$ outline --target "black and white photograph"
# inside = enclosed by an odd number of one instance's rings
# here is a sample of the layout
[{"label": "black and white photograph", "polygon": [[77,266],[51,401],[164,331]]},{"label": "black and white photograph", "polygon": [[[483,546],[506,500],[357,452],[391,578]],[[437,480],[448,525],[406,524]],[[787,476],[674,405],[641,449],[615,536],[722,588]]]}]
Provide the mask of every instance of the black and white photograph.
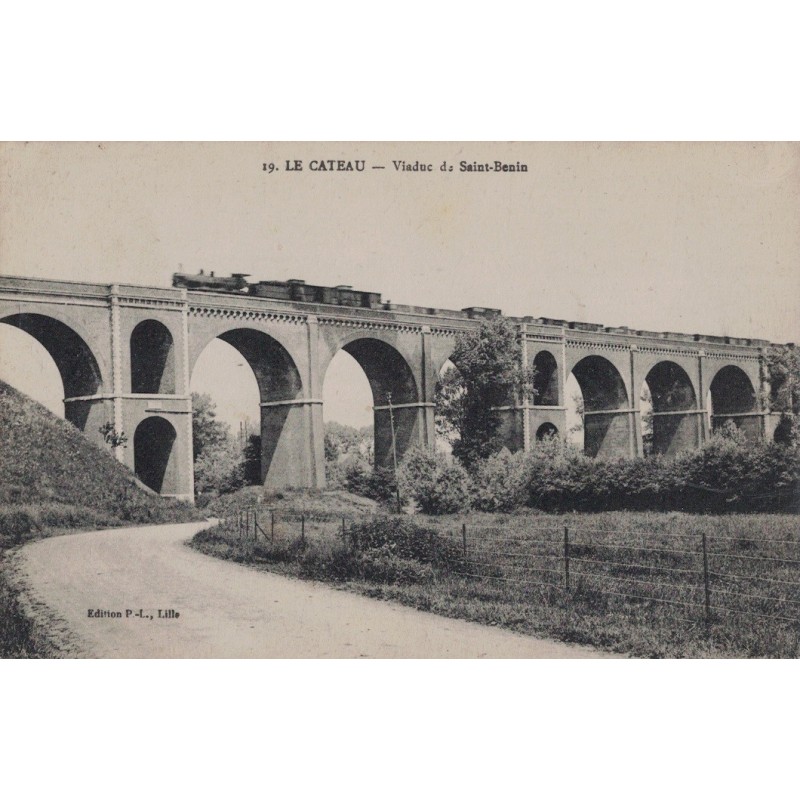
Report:
[{"label": "black and white photograph", "polygon": [[800,250],[800,148],[781,143],[94,143],[5,144],[0,299],[4,656],[97,658],[796,658],[800,625],[800,552],[798,463]]}]

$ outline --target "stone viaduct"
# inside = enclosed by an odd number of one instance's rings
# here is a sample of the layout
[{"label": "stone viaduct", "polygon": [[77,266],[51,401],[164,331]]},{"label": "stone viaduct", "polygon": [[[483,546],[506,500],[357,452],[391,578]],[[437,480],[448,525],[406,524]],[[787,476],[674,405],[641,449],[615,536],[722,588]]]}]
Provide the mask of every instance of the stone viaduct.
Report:
[{"label": "stone viaduct", "polygon": [[[128,446],[114,452],[146,484],[165,495],[193,498],[190,376],[203,349],[217,336],[235,347],[252,367],[261,393],[262,477],[267,487],[323,487],[325,482],[322,386],[326,370],[339,349],[348,352],[362,366],[373,392],[376,464],[391,464],[391,436],[387,398],[391,397],[399,457],[413,444],[430,449],[434,444],[434,389],[441,369],[451,354],[457,333],[476,327],[492,310],[476,308],[454,311],[380,303],[380,307],[357,307],[266,298],[240,293],[0,277],[0,321],[29,333],[47,349],[59,369],[64,387],[65,417],[101,445],[100,427],[109,422],[129,436]],[[502,409],[504,438],[510,449],[531,449],[548,431],[566,436],[565,383],[572,372],[584,396],[585,451],[599,457],[632,457],[643,454],[640,395],[645,380],[653,397],[653,451],[670,455],[702,444],[714,426],[731,419],[751,438],[771,433],[764,362],[765,341],[633,330],[544,318],[510,318],[519,328],[525,364],[536,368],[536,394],[531,402],[512,402]]]}]

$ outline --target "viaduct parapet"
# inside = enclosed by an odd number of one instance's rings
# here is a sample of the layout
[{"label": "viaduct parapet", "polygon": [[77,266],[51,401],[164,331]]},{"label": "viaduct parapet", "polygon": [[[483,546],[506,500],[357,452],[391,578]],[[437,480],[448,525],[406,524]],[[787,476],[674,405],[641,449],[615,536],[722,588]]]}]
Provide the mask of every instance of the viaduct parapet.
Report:
[{"label": "viaduct parapet", "polygon": [[[373,393],[376,465],[391,464],[390,401],[399,457],[411,447],[434,448],[434,392],[439,373],[452,354],[457,333],[474,328],[499,311],[477,307],[456,311],[380,303],[367,307],[186,288],[167,288],[0,277],[0,321],[28,332],[48,350],[59,370],[64,386],[65,417],[101,445],[100,428],[107,422],[130,436],[129,446],[115,452],[145,483],[163,494],[189,499],[194,497],[190,378],[197,359],[209,343],[218,337],[237,349],[252,368],[260,391],[263,482],[268,488],[325,486],[322,386],[328,365],[341,349],[351,354],[364,370]],[[544,318],[511,318],[520,331],[524,363],[535,368],[535,398],[529,402],[510,401],[502,410],[504,439],[510,450],[531,449],[547,434],[567,436],[566,380],[573,373],[583,393],[585,452],[598,457],[634,457],[643,453],[640,390],[646,380],[653,400],[653,451],[669,455],[700,446],[715,427],[731,419],[750,439],[772,435],[764,354],[768,341],[634,330]]]}]

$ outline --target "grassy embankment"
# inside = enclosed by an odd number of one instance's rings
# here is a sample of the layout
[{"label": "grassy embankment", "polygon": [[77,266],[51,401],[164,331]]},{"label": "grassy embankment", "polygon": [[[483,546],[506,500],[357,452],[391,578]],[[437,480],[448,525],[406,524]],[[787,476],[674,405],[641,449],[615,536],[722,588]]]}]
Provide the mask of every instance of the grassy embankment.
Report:
[{"label": "grassy embankment", "polygon": [[13,549],[33,539],[83,530],[129,525],[180,522],[203,518],[192,506],[162,498],[142,488],[128,469],[116,461],[110,452],[94,445],[72,425],[56,417],[39,404],[0,381],[0,657],[51,655],[45,636],[38,634],[20,606],[18,595],[7,569],[7,556]]},{"label": "grassy embankment", "polygon": [[[539,636],[585,644],[642,657],[798,657],[800,622],[786,621],[800,617],[800,522],[795,515],[701,515],[643,512],[555,515],[528,513],[511,515],[476,513],[445,517],[383,517],[370,514],[354,515],[335,497],[303,495],[305,523],[302,539],[296,498],[287,493],[276,508],[273,499],[253,492],[225,499],[228,521],[219,528],[196,535],[193,546],[207,554],[298,577],[322,580],[369,596],[397,601],[420,609]],[[711,615],[706,622],[702,534],[706,533]],[[569,528],[570,590],[565,590],[564,525]],[[251,509],[249,531],[245,535],[234,511]],[[262,531],[254,539],[253,512],[257,508]],[[467,549],[464,553],[462,527],[467,525]],[[347,535],[342,535],[341,516],[346,518]],[[271,508],[276,509],[273,541]]]}]

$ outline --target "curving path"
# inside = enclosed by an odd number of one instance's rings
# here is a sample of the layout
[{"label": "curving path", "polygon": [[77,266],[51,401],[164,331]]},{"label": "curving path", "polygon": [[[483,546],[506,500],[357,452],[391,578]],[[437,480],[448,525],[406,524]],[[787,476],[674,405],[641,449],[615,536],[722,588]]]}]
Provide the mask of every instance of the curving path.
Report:
[{"label": "curving path", "polygon": [[[17,574],[37,621],[49,625],[68,655],[99,658],[248,657],[312,658],[329,657],[471,658],[476,657],[571,658],[602,657],[606,655],[594,649],[545,641],[463,621],[453,620],[316,584],[258,571],[202,555],[184,544],[204,523],[96,531],[47,539],[25,546],[17,555]],[[89,617],[89,611],[120,612],[122,617]]]}]

